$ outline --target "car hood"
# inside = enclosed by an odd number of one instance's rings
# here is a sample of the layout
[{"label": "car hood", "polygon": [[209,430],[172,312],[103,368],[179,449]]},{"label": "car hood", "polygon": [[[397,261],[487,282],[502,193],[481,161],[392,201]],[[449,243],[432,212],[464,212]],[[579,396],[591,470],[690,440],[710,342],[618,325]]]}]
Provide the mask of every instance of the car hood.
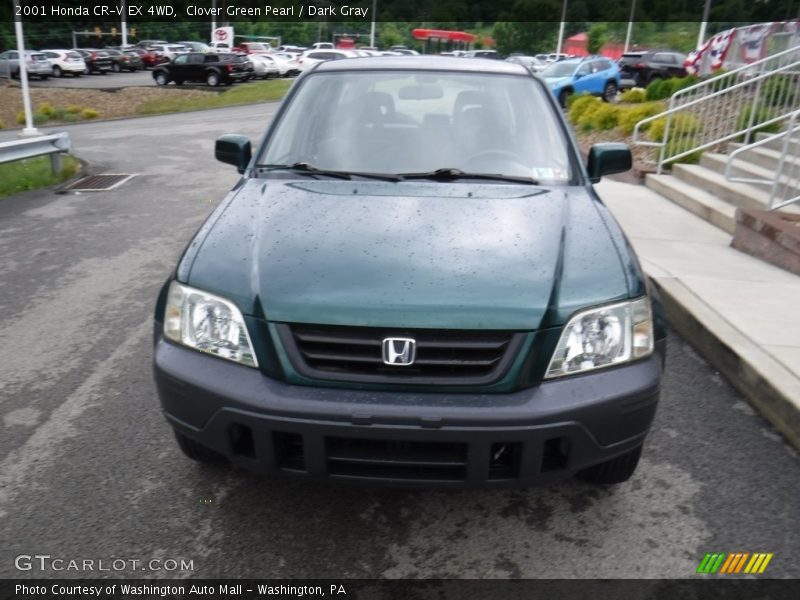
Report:
[{"label": "car hood", "polygon": [[551,87],[558,87],[565,84],[570,82],[572,78],[570,77],[545,77],[546,83]]},{"label": "car hood", "polygon": [[206,224],[184,256],[177,277],[192,286],[230,298],[246,313],[273,321],[372,326],[531,330],[562,324],[577,308],[630,297],[635,262],[615,224],[588,188],[464,183],[248,179]]}]

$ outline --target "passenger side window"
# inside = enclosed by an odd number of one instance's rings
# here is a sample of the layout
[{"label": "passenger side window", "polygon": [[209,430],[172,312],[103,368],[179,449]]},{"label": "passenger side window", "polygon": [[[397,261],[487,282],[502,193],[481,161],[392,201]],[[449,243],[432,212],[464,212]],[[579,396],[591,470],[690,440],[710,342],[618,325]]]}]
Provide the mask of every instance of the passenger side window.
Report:
[{"label": "passenger side window", "polygon": [[189,64],[201,64],[205,61],[203,55],[197,54],[190,54],[188,60]]},{"label": "passenger side window", "polygon": [[590,65],[588,64],[585,64],[581,65],[577,72],[578,75],[587,75],[591,73]]},{"label": "passenger side window", "polygon": [[181,55],[177,57],[176,58],[174,62],[175,65],[186,65],[188,62],[188,55]]},{"label": "passenger side window", "polygon": [[204,60],[205,63],[214,63],[219,61],[219,59],[218,55],[212,54],[207,54],[209,55],[205,55]]}]

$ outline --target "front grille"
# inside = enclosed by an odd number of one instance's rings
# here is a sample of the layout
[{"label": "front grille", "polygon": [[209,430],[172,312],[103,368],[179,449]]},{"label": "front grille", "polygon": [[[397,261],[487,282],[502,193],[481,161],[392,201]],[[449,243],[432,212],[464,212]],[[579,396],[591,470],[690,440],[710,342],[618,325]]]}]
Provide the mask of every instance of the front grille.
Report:
[{"label": "front grille", "polygon": [[[507,371],[517,354],[526,334],[499,331],[406,329],[392,330],[379,328],[286,324],[279,324],[278,330],[282,343],[298,372],[310,378],[352,382],[375,383],[461,385],[486,385],[499,380]],[[386,365],[383,361],[382,348],[383,340],[390,337],[411,338],[416,342],[416,357],[413,364],[408,366]]]}]

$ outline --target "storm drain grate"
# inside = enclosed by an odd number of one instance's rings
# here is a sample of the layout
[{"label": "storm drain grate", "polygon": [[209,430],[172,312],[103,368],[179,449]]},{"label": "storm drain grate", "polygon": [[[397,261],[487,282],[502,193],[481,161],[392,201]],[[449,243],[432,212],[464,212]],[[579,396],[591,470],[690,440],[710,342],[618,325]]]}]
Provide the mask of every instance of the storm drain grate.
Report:
[{"label": "storm drain grate", "polygon": [[129,180],[135,176],[135,174],[102,174],[85,177],[66,187],[61,191],[78,192],[106,191],[116,188]]}]

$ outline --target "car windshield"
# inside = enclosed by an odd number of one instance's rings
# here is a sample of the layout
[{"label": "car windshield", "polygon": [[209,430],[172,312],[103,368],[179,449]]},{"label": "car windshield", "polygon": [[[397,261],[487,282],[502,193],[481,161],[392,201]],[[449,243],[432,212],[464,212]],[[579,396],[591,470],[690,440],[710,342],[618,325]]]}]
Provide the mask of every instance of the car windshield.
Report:
[{"label": "car windshield", "polygon": [[541,73],[543,77],[548,78],[568,77],[572,76],[575,70],[578,65],[576,63],[560,62],[556,62],[545,68]]},{"label": "car windshield", "polygon": [[312,165],[316,170],[404,175],[446,171],[449,178],[456,172],[467,174],[492,174],[565,184],[572,176],[565,138],[543,88],[529,76],[444,72],[417,72],[405,70],[337,73],[316,73],[304,79],[277,123],[257,164],[273,168],[294,165]]}]

